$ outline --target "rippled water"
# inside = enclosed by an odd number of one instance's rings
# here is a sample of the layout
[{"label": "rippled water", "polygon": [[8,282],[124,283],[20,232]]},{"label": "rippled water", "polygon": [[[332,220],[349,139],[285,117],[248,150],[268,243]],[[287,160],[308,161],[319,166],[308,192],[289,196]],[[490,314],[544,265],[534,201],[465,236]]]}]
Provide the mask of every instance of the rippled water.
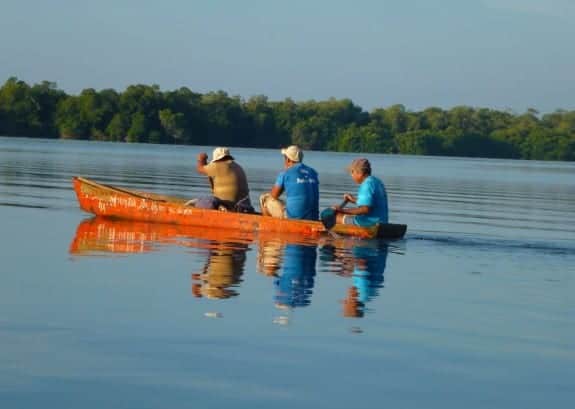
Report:
[{"label": "rippled water", "polygon": [[[191,198],[209,192],[206,180],[195,173],[195,156],[204,148],[0,138],[0,223],[3,233],[0,272],[0,407],[164,408],[169,407],[382,407],[497,407],[514,408],[565,407],[575,400],[575,281],[575,163],[369,155],[375,173],[385,181],[390,199],[390,221],[408,224],[406,239],[394,242],[366,241],[329,237],[313,240],[293,237],[99,219],[81,212],[71,188],[71,177],[78,174],[108,183]],[[339,202],[343,193],[357,189],[343,169],[355,155],[308,152],[304,160],[321,174],[321,208]],[[282,161],[278,151],[235,149],[231,151],[248,175],[253,202],[272,185]]]}]

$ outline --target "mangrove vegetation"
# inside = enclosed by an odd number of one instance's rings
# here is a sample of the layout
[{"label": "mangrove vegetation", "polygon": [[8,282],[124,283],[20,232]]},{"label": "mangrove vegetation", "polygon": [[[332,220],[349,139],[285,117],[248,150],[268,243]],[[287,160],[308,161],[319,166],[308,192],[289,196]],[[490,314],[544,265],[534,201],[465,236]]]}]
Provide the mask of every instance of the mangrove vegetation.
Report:
[{"label": "mangrove vegetation", "polygon": [[245,99],[222,91],[199,93],[184,87],[171,91],[163,91],[156,85],[130,85],[124,91],[84,89],[79,95],[69,95],[47,80],[32,86],[16,78],[9,78],[0,89],[0,135],[12,137],[62,138],[107,141],[171,144],[220,145],[241,147],[274,148],[296,143],[306,149],[354,152],[410,154],[573,161],[575,157],[575,111],[558,110],[552,113],[542,114],[532,109],[522,113],[464,106],[447,109],[432,107],[419,111],[411,111],[399,104],[366,112],[349,99],[331,99],[323,101],[294,101],[290,99],[271,101],[263,94]]}]

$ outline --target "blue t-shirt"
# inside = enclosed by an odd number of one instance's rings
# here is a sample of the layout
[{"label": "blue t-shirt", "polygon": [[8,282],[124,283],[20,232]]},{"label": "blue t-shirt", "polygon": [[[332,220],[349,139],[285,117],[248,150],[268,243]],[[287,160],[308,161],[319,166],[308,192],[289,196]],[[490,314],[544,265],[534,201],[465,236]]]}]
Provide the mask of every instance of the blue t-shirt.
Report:
[{"label": "blue t-shirt", "polygon": [[382,181],[374,176],[368,176],[361,184],[359,187],[357,197],[357,206],[369,206],[370,210],[368,214],[362,215],[356,215],[354,219],[355,224],[362,226],[370,226],[379,223],[388,223],[388,204],[386,190]]},{"label": "blue t-shirt", "polygon": [[319,181],[317,173],[314,169],[299,162],[278,175],[275,185],[282,188],[286,195],[286,209],[287,217],[291,219],[297,219],[318,220],[319,216]]}]

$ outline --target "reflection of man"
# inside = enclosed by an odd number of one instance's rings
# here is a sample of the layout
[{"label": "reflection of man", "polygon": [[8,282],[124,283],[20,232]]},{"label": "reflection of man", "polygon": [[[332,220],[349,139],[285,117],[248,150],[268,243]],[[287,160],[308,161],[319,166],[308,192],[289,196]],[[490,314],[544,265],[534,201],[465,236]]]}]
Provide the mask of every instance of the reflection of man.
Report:
[{"label": "reflection of man", "polygon": [[192,287],[193,294],[197,297],[216,298],[220,299],[229,298],[238,295],[237,291],[229,287],[235,287],[240,284],[245,265],[247,247],[242,247],[238,248],[238,244],[222,244],[221,248],[210,249],[210,253],[202,273],[193,275],[194,279],[200,280],[200,283],[194,283]]},{"label": "reflection of man", "polygon": [[362,247],[358,246],[353,248],[354,263],[355,267],[352,276],[353,286],[357,289],[358,295],[358,300],[364,304],[378,295],[380,288],[383,288],[384,276],[388,250],[387,245],[384,245],[379,248]]},{"label": "reflection of man", "polygon": [[364,305],[358,298],[358,291],[356,287],[353,286],[348,289],[346,297],[342,302],[343,306],[343,317],[359,318],[364,316]]},{"label": "reflection of man", "polygon": [[270,240],[260,240],[258,248],[257,263],[257,270],[261,273],[267,276],[276,276],[278,271],[281,266],[283,255],[283,245],[280,239],[272,239]]},{"label": "reflection of man", "polygon": [[306,306],[310,304],[316,272],[316,261],[317,255],[315,246],[308,246],[296,244],[287,244],[284,253],[282,274],[273,282],[276,289],[276,294],[274,298],[277,307],[281,308]]},{"label": "reflection of man", "polygon": [[382,242],[374,242],[367,244],[363,244],[357,245],[350,249],[340,248],[330,245],[326,245],[321,248],[321,259],[325,262],[333,263],[337,262],[340,271],[335,274],[352,278],[352,286],[348,288],[345,299],[342,301],[343,309],[343,315],[346,317],[363,317],[365,312],[365,307],[368,302],[378,295],[379,289],[383,287],[388,249],[387,244]]},{"label": "reflection of man", "polygon": [[309,305],[314,283],[316,271],[316,261],[317,257],[316,246],[297,244],[284,244],[279,238],[260,242],[258,253],[258,271],[266,275],[275,277],[274,284],[276,291],[274,298],[277,307],[281,309]]}]

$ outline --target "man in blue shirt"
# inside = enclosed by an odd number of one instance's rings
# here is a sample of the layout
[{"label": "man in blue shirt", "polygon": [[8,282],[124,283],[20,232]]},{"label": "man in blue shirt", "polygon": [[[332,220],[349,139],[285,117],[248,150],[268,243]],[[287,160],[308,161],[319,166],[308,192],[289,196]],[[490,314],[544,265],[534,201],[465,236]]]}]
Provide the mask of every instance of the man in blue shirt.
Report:
[{"label": "man in blue shirt", "polygon": [[[279,174],[273,187],[270,193],[263,194],[260,198],[260,205],[263,216],[264,215],[280,218],[318,220],[319,214],[319,181],[317,173],[314,169],[302,163],[303,153],[297,145],[293,145],[281,150],[284,160],[284,166],[285,170]],[[285,203],[278,198],[285,191],[286,197]]]},{"label": "man in blue shirt", "polygon": [[376,177],[371,175],[371,166],[369,160],[364,158],[360,158],[354,160],[348,169],[352,178],[359,186],[357,197],[347,193],[344,194],[344,201],[354,203],[358,206],[354,208],[345,208],[342,206],[337,206],[333,207],[337,214],[337,223],[352,224],[363,226],[371,226],[375,224],[384,224],[388,223],[388,203],[386,190],[382,181]]}]

